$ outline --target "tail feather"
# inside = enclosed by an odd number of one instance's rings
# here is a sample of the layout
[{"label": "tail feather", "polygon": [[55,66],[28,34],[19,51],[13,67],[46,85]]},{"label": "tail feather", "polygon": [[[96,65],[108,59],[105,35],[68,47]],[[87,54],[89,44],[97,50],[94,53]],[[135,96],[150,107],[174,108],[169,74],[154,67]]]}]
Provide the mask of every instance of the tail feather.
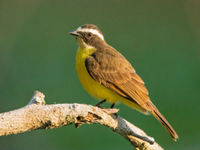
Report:
[{"label": "tail feather", "polygon": [[177,134],[173,128],[165,118],[153,104],[151,104],[151,112],[155,117],[165,128],[169,133],[175,142],[178,138],[178,135]]}]

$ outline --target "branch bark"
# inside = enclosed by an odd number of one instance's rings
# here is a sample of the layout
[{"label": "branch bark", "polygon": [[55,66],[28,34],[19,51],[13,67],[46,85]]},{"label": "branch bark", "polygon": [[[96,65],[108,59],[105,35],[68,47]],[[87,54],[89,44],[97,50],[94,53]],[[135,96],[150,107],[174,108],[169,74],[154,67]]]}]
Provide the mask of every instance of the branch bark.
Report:
[{"label": "branch bark", "polygon": [[163,150],[163,148],[156,143],[152,137],[150,137],[143,131],[134,125],[117,115],[118,109],[104,109],[84,104],[57,104],[45,105],[44,94],[38,91],[36,91],[34,95],[28,104],[28,105],[22,108],[0,114],[0,136],[2,136],[20,133],[38,129],[45,129],[56,128],[73,124],[77,127],[85,123],[90,124],[95,124],[97,123],[108,127],[128,140],[132,145],[136,147],[136,149],[143,150]]}]

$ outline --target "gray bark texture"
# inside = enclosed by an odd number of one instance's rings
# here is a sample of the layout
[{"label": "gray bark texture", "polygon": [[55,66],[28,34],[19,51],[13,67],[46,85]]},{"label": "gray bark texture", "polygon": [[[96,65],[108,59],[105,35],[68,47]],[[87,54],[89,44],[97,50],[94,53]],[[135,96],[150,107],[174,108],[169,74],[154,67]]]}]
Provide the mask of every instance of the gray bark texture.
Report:
[{"label": "gray bark texture", "polygon": [[143,150],[163,150],[163,148],[156,143],[152,137],[150,137],[143,131],[134,125],[117,115],[118,109],[104,109],[84,104],[57,104],[45,105],[44,94],[38,91],[36,91],[27,106],[22,108],[0,114],[0,136],[2,136],[21,133],[33,130],[40,129],[44,129],[57,128],[69,125],[74,124],[77,128],[83,124],[100,124],[104,126],[109,127],[112,131],[117,133],[122,136],[130,142],[136,149]]}]

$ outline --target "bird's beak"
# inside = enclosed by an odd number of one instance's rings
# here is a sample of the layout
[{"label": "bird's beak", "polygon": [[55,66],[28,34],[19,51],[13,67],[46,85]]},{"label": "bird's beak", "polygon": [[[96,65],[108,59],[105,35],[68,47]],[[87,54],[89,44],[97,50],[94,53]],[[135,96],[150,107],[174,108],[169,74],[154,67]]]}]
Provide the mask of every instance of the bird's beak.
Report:
[{"label": "bird's beak", "polygon": [[70,35],[76,36],[80,36],[80,34],[75,31],[69,32]]}]

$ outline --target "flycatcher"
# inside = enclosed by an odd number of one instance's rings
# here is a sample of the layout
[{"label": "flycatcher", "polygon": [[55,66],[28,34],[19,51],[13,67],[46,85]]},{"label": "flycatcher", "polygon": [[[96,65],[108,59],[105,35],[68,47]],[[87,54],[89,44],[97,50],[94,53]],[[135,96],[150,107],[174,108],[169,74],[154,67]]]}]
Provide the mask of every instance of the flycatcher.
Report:
[{"label": "flycatcher", "polygon": [[169,123],[150,100],[148,91],[145,86],[143,80],[139,77],[134,69],[131,64],[127,61],[125,57],[112,47],[108,44],[106,42],[102,33],[98,27],[94,25],[90,24],[85,24],[80,27],[76,30],[69,33],[75,36],[78,42],[79,47],[77,52],[76,59],[76,68],[79,79],[82,85],[86,90],[89,94],[98,99],[101,100],[97,105],[98,106],[104,102],[108,101],[112,103],[111,109],[115,103],[121,102],[145,114],[152,113],[159,122],[164,126],[171,136],[175,141],[178,137],[175,131]]}]

